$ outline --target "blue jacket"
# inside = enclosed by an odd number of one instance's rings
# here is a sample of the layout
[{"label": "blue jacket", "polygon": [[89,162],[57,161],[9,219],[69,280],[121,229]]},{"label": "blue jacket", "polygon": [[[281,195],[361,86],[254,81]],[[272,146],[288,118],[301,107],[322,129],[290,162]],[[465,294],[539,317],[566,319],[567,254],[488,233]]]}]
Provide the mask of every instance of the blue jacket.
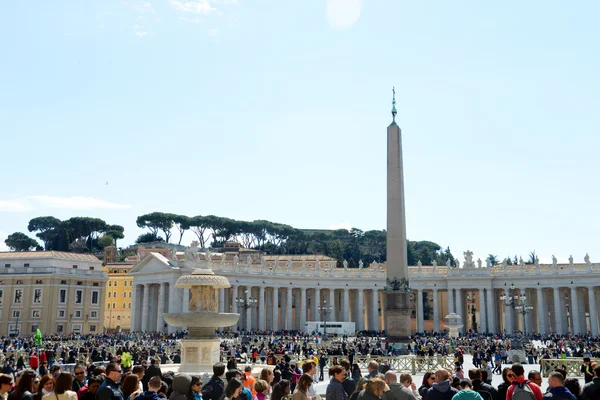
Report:
[{"label": "blue jacket", "polygon": [[326,390],[326,400],[347,400],[348,397],[341,382],[334,378],[332,378]]},{"label": "blue jacket", "polygon": [[567,388],[563,386],[559,386],[559,387],[550,388],[548,392],[543,396],[544,399],[563,400],[577,400],[576,396],[571,393]]},{"label": "blue jacket", "polygon": [[100,387],[97,393],[97,400],[124,400],[123,395],[118,385],[113,381],[109,378],[106,378]]}]

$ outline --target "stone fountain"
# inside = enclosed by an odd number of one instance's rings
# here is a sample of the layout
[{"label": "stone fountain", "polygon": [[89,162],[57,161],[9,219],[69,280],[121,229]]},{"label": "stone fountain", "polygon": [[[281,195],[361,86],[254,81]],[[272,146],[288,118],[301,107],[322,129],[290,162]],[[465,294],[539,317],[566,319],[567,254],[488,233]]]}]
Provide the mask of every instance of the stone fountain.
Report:
[{"label": "stone fountain", "polygon": [[462,323],[462,319],[461,316],[455,313],[451,313],[445,317],[448,321],[448,325],[444,325],[449,329],[449,337],[453,338],[457,338],[460,336],[459,333],[459,329],[463,327],[465,325]]},{"label": "stone fountain", "polygon": [[240,315],[236,313],[218,313],[217,289],[231,287],[227,278],[215,275],[211,269],[195,269],[191,275],[180,276],[175,284],[175,288],[188,288],[191,294],[188,313],[180,313],[164,314],[165,321],[172,326],[187,327],[189,336],[181,341],[181,363],[179,371],[190,374],[197,374],[212,373],[212,365],[220,361],[220,339],[216,337],[215,332],[217,328],[230,327],[238,322]]}]

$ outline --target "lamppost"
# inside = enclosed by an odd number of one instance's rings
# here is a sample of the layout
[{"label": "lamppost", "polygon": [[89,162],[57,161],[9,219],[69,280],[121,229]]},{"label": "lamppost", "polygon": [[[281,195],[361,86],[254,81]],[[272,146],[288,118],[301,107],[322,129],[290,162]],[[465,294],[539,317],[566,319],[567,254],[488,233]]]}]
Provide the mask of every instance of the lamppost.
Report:
[{"label": "lamppost", "polygon": [[[505,306],[510,307],[515,310],[522,315],[523,329],[523,334],[526,335],[526,315],[532,312],[534,308],[527,303],[527,296],[524,294],[512,296],[508,296],[507,298],[504,294],[500,296],[500,300],[505,302]],[[514,284],[511,284],[510,290],[514,290],[515,288]]]},{"label": "lamppost", "polygon": [[473,292],[468,292],[466,297],[468,306],[468,310],[471,315],[471,328],[476,334],[477,332],[476,309],[475,302],[476,304],[476,298]]},{"label": "lamppost", "polygon": [[[258,304],[258,299],[254,297],[243,298],[241,297],[237,297],[236,302],[238,309],[242,309],[246,311],[246,315],[247,319],[246,324],[248,326],[249,319],[248,316],[247,311],[252,308],[256,307]],[[248,292],[248,289],[247,288],[244,292],[247,296]]]},{"label": "lamppost", "polygon": [[327,305],[327,301],[328,300],[324,299],[323,304],[318,306],[317,309],[321,316],[324,321],[324,329],[323,336],[322,340],[325,341],[327,340],[327,317],[333,310],[333,306],[329,305],[328,307]]}]

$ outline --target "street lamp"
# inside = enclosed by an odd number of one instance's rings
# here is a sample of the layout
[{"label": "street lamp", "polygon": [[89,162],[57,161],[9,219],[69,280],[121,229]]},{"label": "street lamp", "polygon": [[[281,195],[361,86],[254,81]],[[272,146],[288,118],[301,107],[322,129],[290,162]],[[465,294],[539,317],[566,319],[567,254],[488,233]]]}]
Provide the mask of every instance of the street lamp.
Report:
[{"label": "street lamp", "polygon": [[[523,294],[520,295],[510,296],[503,295],[500,296],[500,300],[505,302],[505,307],[510,307],[515,310],[522,315],[523,325],[523,334],[526,335],[526,315],[532,312],[534,308],[527,303],[527,296]],[[515,288],[514,284],[511,284],[510,290],[514,290]]]},{"label": "street lamp", "polygon": [[328,307],[327,305],[327,301],[328,300],[324,299],[323,304],[318,306],[317,309],[321,316],[324,320],[324,329],[323,336],[322,340],[325,341],[327,340],[327,316],[331,313],[333,312],[333,306],[329,305]]},{"label": "street lamp", "polygon": [[[239,309],[240,308],[246,310],[257,306],[258,302],[258,299],[254,297],[251,297],[247,299],[241,297],[237,297],[236,299],[236,303]],[[247,289],[244,293],[248,293]]]}]

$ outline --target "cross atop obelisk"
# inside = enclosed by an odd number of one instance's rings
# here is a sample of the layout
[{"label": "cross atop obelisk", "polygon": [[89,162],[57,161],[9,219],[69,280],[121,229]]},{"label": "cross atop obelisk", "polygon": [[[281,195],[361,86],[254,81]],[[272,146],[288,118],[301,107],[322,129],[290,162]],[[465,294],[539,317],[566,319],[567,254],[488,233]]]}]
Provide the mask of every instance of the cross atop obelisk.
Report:
[{"label": "cross atop obelisk", "polygon": [[392,113],[393,120],[387,129],[387,274],[386,297],[386,329],[390,343],[395,343],[400,346],[408,342],[408,338],[411,334],[410,315],[410,296],[408,282],[408,273],[406,227],[403,168],[401,131],[395,120],[397,113],[396,109],[395,88],[393,88]]}]

